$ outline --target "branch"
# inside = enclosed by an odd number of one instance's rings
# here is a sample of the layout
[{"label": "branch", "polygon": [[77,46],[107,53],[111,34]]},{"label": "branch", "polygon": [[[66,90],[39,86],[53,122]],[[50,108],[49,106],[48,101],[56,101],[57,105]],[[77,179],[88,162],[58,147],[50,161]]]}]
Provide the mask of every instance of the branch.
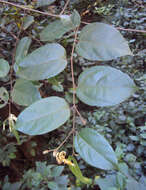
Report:
[{"label": "branch", "polygon": [[[116,29],[126,31],[133,32],[137,32],[146,33],[146,30],[142,30],[132,29],[127,29],[120,27],[116,27],[114,26]],[[90,24],[90,23],[82,21],[81,23],[86,24],[86,25]]]},{"label": "branch", "polygon": [[26,7],[22,5],[20,5],[13,3],[2,0],[0,0],[0,3],[8,4],[8,5],[17,7],[24,10],[33,12],[38,13],[44,15],[55,17],[57,17],[58,19],[59,15],[57,15],[45,12],[40,11],[30,8]]},{"label": "branch", "polygon": [[[75,102],[75,96],[76,92],[75,90],[76,88],[74,76],[73,61],[73,56],[74,52],[77,39],[77,35],[79,27],[78,27],[73,31],[75,32],[73,46],[72,48],[70,61],[71,63],[71,73],[72,77],[73,93],[73,119],[72,128],[68,135],[67,136],[64,140],[58,147],[54,149],[48,150],[43,151],[43,154],[46,154],[50,152],[58,151],[66,142],[71,135],[73,135],[73,139],[74,139],[75,129],[75,124],[76,112],[80,117],[80,118],[83,123],[84,124],[85,124],[85,120],[84,119],[79,112],[76,107]],[[73,155],[75,154],[74,147],[72,147],[73,151]]]},{"label": "branch", "polygon": [[75,35],[72,49],[70,61],[71,63],[71,73],[72,77],[73,91],[73,103],[75,106],[75,90],[76,88],[74,76],[73,62],[73,56],[75,48],[77,36],[77,33],[79,28],[76,28],[75,32],[74,30],[75,34]]},{"label": "branch", "polygon": [[[60,14],[60,15],[57,15],[45,12],[40,11],[30,8],[26,7],[22,5],[20,5],[13,3],[2,0],[0,0],[0,3],[2,3],[17,7],[24,10],[33,12],[48,16],[50,16],[54,17],[59,18],[61,14],[63,14],[63,13],[65,10],[69,2],[69,0],[67,0],[67,1],[63,9]],[[119,30],[127,31],[131,32],[135,32],[146,33],[146,30],[129,29],[122,28],[120,27],[115,27]],[[81,23],[86,24],[90,24],[90,23],[82,21]]]},{"label": "branch", "polygon": [[72,130],[71,130],[67,136],[63,141],[57,148],[43,151],[43,154],[47,154],[51,152],[57,151],[65,144],[68,139],[72,134],[73,133],[75,132]]},{"label": "branch", "polygon": [[74,115],[77,113],[79,116],[84,126],[86,124],[86,120],[82,117],[76,106],[75,100],[76,88],[74,76],[73,60],[73,56],[75,48],[75,47],[77,40],[77,35],[79,28],[78,26],[74,32],[75,32],[75,33],[73,45],[71,55],[70,61],[71,63],[71,71],[72,79],[73,91],[73,128],[75,131],[75,117]]},{"label": "branch", "polygon": [[142,30],[132,29],[127,29],[119,27],[115,27],[119,30],[120,30],[132,32],[137,32],[146,33],[146,30]]},{"label": "branch", "polygon": [[76,106],[74,106],[74,108],[76,111],[76,112],[80,118],[81,122],[82,120],[83,125],[86,125],[86,121],[82,116],[78,110]]},{"label": "branch", "polygon": [[7,31],[4,27],[0,27],[2,31],[6,32],[6,33],[11,35],[15,40],[19,40],[16,35],[11,32],[12,31]]},{"label": "branch", "polygon": [[67,1],[63,9],[60,14],[61,16],[63,14],[68,5],[70,1],[71,0],[67,0]]}]

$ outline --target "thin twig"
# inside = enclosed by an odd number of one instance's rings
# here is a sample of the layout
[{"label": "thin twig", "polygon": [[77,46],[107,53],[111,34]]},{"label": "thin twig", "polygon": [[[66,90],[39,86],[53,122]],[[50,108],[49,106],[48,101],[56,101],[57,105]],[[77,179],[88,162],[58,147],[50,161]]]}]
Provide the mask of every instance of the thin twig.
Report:
[{"label": "thin twig", "polygon": [[[77,27],[74,32],[75,32],[74,40],[72,49],[70,61],[71,63],[71,72],[72,78],[73,92],[73,108],[75,111],[76,114],[76,111],[79,116],[83,124],[85,125],[86,122],[85,121],[76,107],[75,99],[76,93],[76,86],[74,76],[73,60],[73,56],[75,48],[76,42],[77,42],[77,38],[79,27]],[[75,124],[75,119],[74,119],[73,120],[73,127],[75,132],[75,127],[74,126],[75,126],[74,122]],[[74,118],[74,117],[75,116],[73,114],[73,117]],[[74,111],[73,112],[73,113],[74,114]]]},{"label": "thin twig", "polygon": [[[26,7],[22,5],[20,5],[13,3],[2,0],[0,0],[0,3],[2,3],[17,7],[21,9],[25,9],[24,10],[33,12],[38,13],[40,14],[54,17],[59,18],[62,13],[63,13],[67,6],[69,2],[69,0],[67,2],[64,8],[61,12],[60,15],[57,15],[45,12],[40,11],[30,8]],[[127,29],[119,27],[116,27],[117,29],[125,31],[133,32],[137,32],[146,33],[146,31],[144,30],[131,29]],[[82,21],[81,23],[86,24],[90,24],[90,23]]]},{"label": "thin twig", "polygon": [[[72,127],[73,135],[73,139],[74,141],[75,127],[76,112],[75,106],[76,107],[75,103],[76,89],[75,81],[74,76],[74,72],[73,61],[73,57],[76,43],[78,32],[79,27],[77,27],[74,32],[75,32],[73,45],[71,55],[70,61],[71,63],[71,72],[72,78],[73,92],[73,122]],[[72,144],[72,152],[73,156],[75,154],[74,147]]]},{"label": "thin twig", "polygon": [[81,21],[81,23],[86,25],[90,24],[90,23],[83,21]]},{"label": "thin twig", "polygon": [[[75,125],[76,121],[75,123],[76,115],[76,111],[77,110],[73,109],[73,122],[72,129],[73,133],[72,142],[73,142],[74,142],[75,130]],[[72,155],[75,155],[75,152],[73,143],[72,144]]]},{"label": "thin twig", "polygon": [[[76,113],[78,114],[83,124],[87,123],[85,121],[78,110],[76,106],[76,101],[75,103],[76,99],[76,86],[74,76],[74,68],[73,63],[74,65],[73,59],[75,47],[77,40],[77,38],[79,27],[77,27],[74,32],[75,32],[73,45],[71,55],[70,61],[71,65],[71,74],[72,78],[73,92],[73,123],[72,121],[73,125],[72,123],[73,140],[74,142],[74,136],[76,131],[75,128],[76,120],[75,122],[76,117]],[[72,155],[75,155],[74,147],[72,143]]]},{"label": "thin twig", "polygon": [[[123,27],[118,27],[114,26],[116,29],[126,31],[133,32],[137,32],[146,33],[146,30],[142,30],[132,29],[128,28],[130,29],[121,28]],[[82,21],[81,23],[84,24],[89,25],[87,24],[91,24],[90,23]]]},{"label": "thin twig", "polygon": [[86,125],[86,121],[82,116],[78,110],[76,106],[74,106],[74,108],[76,111],[78,115],[79,116],[81,121],[82,121],[83,125]]},{"label": "thin twig", "polygon": [[71,0],[67,0],[65,5],[62,11],[61,11],[60,15],[62,15],[67,7],[70,1]]},{"label": "thin twig", "polygon": [[71,130],[68,135],[64,140],[55,150],[57,151],[65,144],[68,139],[72,134],[73,133],[75,132],[72,130]]},{"label": "thin twig", "polygon": [[50,152],[58,151],[66,142],[71,135],[72,135],[73,131],[74,130],[71,130],[68,135],[64,140],[57,148],[43,151],[43,154],[46,154]]},{"label": "thin twig", "polygon": [[[73,138],[74,138],[75,130],[75,123],[76,111],[75,106],[76,108],[75,101],[75,90],[76,88],[74,76],[73,61],[73,56],[75,48],[76,41],[77,37],[77,33],[79,28],[77,27],[74,32],[75,32],[75,35],[72,49],[71,54],[70,63],[71,61],[71,73],[72,77],[73,91],[73,122],[72,129],[69,133],[68,135],[60,145],[55,149],[47,150],[43,151],[43,154],[48,154],[46,153],[57,151],[65,144],[69,137],[73,134]],[[74,153],[74,147],[73,149],[73,155]]]},{"label": "thin twig", "polygon": [[72,78],[73,90],[73,105],[75,105],[75,90],[76,88],[74,76],[73,62],[73,56],[75,48],[77,36],[78,30],[80,28],[77,27],[74,32],[75,32],[74,40],[72,49],[70,61],[71,63],[71,74]]},{"label": "thin twig", "polygon": [[15,40],[18,40],[17,36],[11,32],[6,30],[4,27],[0,27],[1,29],[2,30],[7,33],[11,35]]},{"label": "thin twig", "polygon": [[59,15],[57,15],[45,12],[40,11],[30,8],[23,6],[25,5],[20,5],[13,3],[2,0],[0,0],[0,3],[2,3],[17,7],[24,10],[33,12],[38,13],[44,15],[55,17],[57,17],[58,19]]},{"label": "thin twig", "polygon": [[132,32],[137,32],[146,33],[146,30],[142,30],[132,29],[127,29],[119,27],[115,27],[119,30],[120,30]]}]

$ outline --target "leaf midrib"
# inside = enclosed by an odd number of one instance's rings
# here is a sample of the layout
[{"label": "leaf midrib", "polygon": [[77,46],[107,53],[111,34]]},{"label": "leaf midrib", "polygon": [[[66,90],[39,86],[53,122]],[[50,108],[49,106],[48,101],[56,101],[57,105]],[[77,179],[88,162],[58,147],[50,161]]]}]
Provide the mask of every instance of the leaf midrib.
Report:
[{"label": "leaf midrib", "polygon": [[64,104],[64,106],[60,108],[55,111],[52,112],[48,114],[46,114],[42,116],[35,119],[32,119],[28,121],[25,120],[25,123],[28,123],[32,121],[36,121],[41,119],[42,118],[53,114],[57,112],[58,112],[64,108],[66,108],[67,111],[67,108]]},{"label": "leaf midrib", "polygon": [[113,165],[116,165],[114,163],[105,156],[104,157],[103,154],[101,154],[101,152],[100,151],[96,151],[96,149],[89,144],[86,140],[85,138],[84,140],[83,136],[82,138],[81,135],[79,136],[87,143],[85,144],[87,144],[96,152],[97,152],[101,155],[102,155],[102,156],[102,157],[108,161]]}]

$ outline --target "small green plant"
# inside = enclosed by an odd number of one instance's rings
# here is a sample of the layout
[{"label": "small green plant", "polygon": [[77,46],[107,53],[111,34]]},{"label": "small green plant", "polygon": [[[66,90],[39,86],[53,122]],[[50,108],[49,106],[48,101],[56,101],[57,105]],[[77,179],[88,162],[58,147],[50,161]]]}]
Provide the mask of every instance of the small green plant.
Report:
[{"label": "small green plant", "polygon": [[45,190],[49,189],[48,188],[52,190],[56,189],[57,190],[67,190],[68,178],[66,175],[61,175],[64,168],[64,166],[47,165],[46,162],[36,162],[36,168],[35,170],[31,169],[25,172],[25,173],[23,176],[21,189],[24,190],[22,189],[28,188],[34,190],[40,189]]},{"label": "small green plant", "polygon": [[1,162],[3,166],[9,166],[11,159],[15,159],[16,157],[15,153],[17,150],[14,143],[10,143],[4,146],[0,146],[0,156],[1,154],[0,159],[0,164]]},{"label": "small green plant", "polygon": [[[31,44],[31,37],[23,37],[19,42],[16,49],[15,62],[12,69],[16,74],[16,81],[12,92],[10,98],[13,102],[26,107],[20,114],[17,119],[14,129],[28,135],[41,135],[52,131],[62,126],[70,118],[72,109],[73,122],[73,126],[68,135],[67,140],[72,134],[74,137],[73,146],[82,159],[86,161],[89,165],[102,170],[114,170],[119,171],[116,176],[118,182],[113,189],[124,189],[126,185],[125,175],[120,171],[117,157],[112,147],[104,137],[94,129],[88,127],[85,120],[81,115],[77,108],[76,99],[80,100],[81,102],[90,106],[103,107],[108,107],[117,105],[129,98],[137,89],[136,85],[130,77],[125,73],[108,65],[108,61],[127,55],[133,56],[127,42],[116,28],[108,24],[96,22],[87,25],[80,31],[81,18],[78,12],[74,10],[71,15],[59,15],[57,19],[46,26],[40,33],[40,41],[44,42],[45,44],[28,54],[29,48]],[[40,81],[45,80],[54,81],[54,77],[66,69],[68,62],[65,48],[56,41],[61,39],[64,35],[73,30],[75,36],[70,60],[71,64],[72,84],[72,88],[73,100],[70,106],[64,98],[56,96],[42,98],[39,91]],[[60,176],[63,166],[46,166],[46,163],[38,163],[36,165],[36,170],[29,170],[23,177],[23,184],[22,189],[27,187],[33,189],[58,189],[63,189],[67,188],[67,176]],[[74,51],[76,51],[77,55],[98,64],[84,70],[79,76],[77,86],[75,83],[74,76],[73,61]],[[66,162],[75,176],[83,183],[91,185],[93,181],[82,176],[76,161],[72,157],[68,157],[75,163],[72,166]],[[9,99],[7,90],[3,86],[0,90],[0,107],[5,106]],[[0,71],[1,77],[7,76],[9,69],[7,60],[0,59]],[[75,126],[75,116],[77,113],[84,126],[79,132]],[[58,147],[53,149],[53,152],[58,151],[66,140]],[[100,185],[103,181],[98,179],[95,182]],[[106,61],[107,66],[101,64]],[[61,89],[64,88],[62,83]],[[78,33],[80,33],[78,38]]]},{"label": "small green plant", "polygon": [[[16,124],[15,129],[29,135],[38,135],[46,133],[56,129],[65,123],[70,118],[70,108],[67,102],[62,98],[55,96],[42,99],[32,81],[37,81],[51,78],[57,75],[64,70],[67,65],[66,52],[64,48],[59,43],[49,43],[35,50],[26,56],[31,40],[31,39],[27,37],[21,39],[17,47],[15,59],[16,60],[15,67],[16,75],[20,78],[17,79],[12,92],[12,97],[13,101],[21,105],[28,106],[18,117]],[[99,106],[103,107],[108,106],[113,106],[120,103],[129,97],[137,89],[132,79],[126,74],[114,68],[107,66],[103,66],[101,65],[88,68],[80,74],[77,87],[73,80],[73,108],[75,112],[79,112],[75,104],[75,93],[82,102],[91,106]],[[83,28],[80,34],[76,48],[76,52],[81,56],[89,60],[96,61],[108,61],[124,55],[132,55],[127,42],[115,28],[107,24],[97,22],[88,25]],[[95,167],[107,170],[117,168],[117,159],[113,150],[106,140],[99,134],[95,130],[85,127],[80,132],[70,131],[76,134],[74,138],[74,146],[76,150],[86,162]],[[76,10],[70,15],[61,15],[59,20],[54,21],[47,26],[40,34],[40,41],[51,42],[62,37],[67,32],[80,26],[80,17]]]},{"label": "small green plant", "polygon": [[9,181],[8,175],[7,177],[6,175],[2,183],[0,180],[0,188],[2,188],[2,190],[11,190],[9,189],[14,190],[20,190],[21,182],[12,183],[10,182]]},{"label": "small green plant", "polygon": [[68,176],[66,175],[61,175],[64,168],[64,166],[48,165],[47,166],[46,162],[36,162],[36,168],[34,169],[30,169],[24,173],[22,180],[20,182],[14,183],[13,184],[9,182],[8,177],[7,175],[4,180],[0,185],[3,189],[4,190],[8,190],[12,189],[19,190],[23,190],[27,189],[36,190],[40,189],[43,190],[48,190],[48,188],[51,190],[67,190],[68,180]]}]

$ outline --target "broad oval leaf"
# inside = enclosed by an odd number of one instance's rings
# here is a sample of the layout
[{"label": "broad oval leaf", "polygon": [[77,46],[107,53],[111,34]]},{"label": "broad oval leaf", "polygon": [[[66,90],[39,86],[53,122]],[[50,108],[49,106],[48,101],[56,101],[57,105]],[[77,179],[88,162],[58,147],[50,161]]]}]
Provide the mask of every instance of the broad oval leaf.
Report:
[{"label": "broad oval leaf", "polygon": [[52,97],[45,98],[38,101],[34,103],[23,111],[20,114],[18,117],[15,128],[19,131],[29,135],[38,135],[46,133],[51,131],[54,130],[62,125],[67,121],[70,116],[70,110],[68,105],[64,99],[59,97],[52,96]]},{"label": "broad oval leaf", "polygon": [[66,52],[64,48],[59,44],[55,43],[50,43],[52,44],[47,44],[35,50],[30,54],[25,57],[20,63],[19,66],[19,70],[17,71],[17,75],[28,80],[43,80],[55,76],[64,70],[67,64],[66,56]]},{"label": "broad oval leaf", "polygon": [[66,33],[80,25],[80,16],[79,14],[75,9],[71,15],[62,15],[60,16],[60,20],[55,20],[57,21],[52,22],[45,27],[40,34],[40,40],[43,41],[47,41],[51,42],[57,39],[59,39]]},{"label": "broad oval leaf", "polygon": [[106,139],[94,130],[89,128],[84,128],[75,136],[74,141],[74,145],[76,150],[85,161],[92,166],[105,170],[115,169],[117,166],[117,159],[113,150],[109,143],[106,140]]},{"label": "broad oval leaf", "polygon": [[7,90],[3,87],[0,87],[0,108],[3,108],[7,103],[9,99],[9,95]]},{"label": "broad oval leaf", "polygon": [[104,23],[100,23],[96,22],[97,23],[92,23],[85,26],[81,32],[79,39],[79,41],[76,48],[77,53],[81,56],[89,60],[105,61],[115,59],[115,58],[127,55],[133,55],[129,48],[127,41],[126,41],[117,29],[110,25]]},{"label": "broad oval leaf", "polygon": [[67,30],[71,30],[67,28],[69,27],[65,27],[61,21],[62,20],[57,20],[53,22],[52,22],[44,28],[40,34],[40,40],[42,41],[46,41],[51,42],[57,39],[59,39],[67,32],[69,31]]},{"label": "broad oval leaf", "polygon": [[108,190],[112,189],[113,186],[113,190],[117,190],[116,186],[117,188],[116,179],[116,175],[114,174],[112,175],[108,175],[104,178],[101,178],[95,179],[94,183],[98,185],[99,186],[101,190]]},{"label": "broad oval leaf", "polygon": [[130,177],[129,177],[127,181],[126,188],[128,190],[145,190],[145,185],[146,181],[145,183],[137,182],[134,178]]},{"label": "broad oval leaf", "polygon": [[10,68],[9,64],[6,60],[2,59],[0,59],[0,78],[7,76],[7,75],[9,72]]},{"label": "broad oval leaf", "polygon": [[81,21],[81,18],[79,14],[76,10],[73,10],[72,14],[70,15],[62,15],[60,16],[61,20],[62,24],[63,22],[64,27],[66,27],[70,30],[75,28],[79,26]]},{"label": "broad oval leaf", "polygon": [[120,103],[128,98],[134,93],[136,88],[134,83],[132,79],[126,74],[114,68],[107,66],[95,66],[90,68],[89,68],[82,72],[80,76],[78,81],[77,94],[78,98],[85,103],[92,106],[112,106]]},{"label": "broad oval leaf", "polygon": [[41,98],[40,94],[37,87],[31,82],[24,79],[17,79],[12,92],[12,100],[16,103],[23,106],[28,106],[30,105]]}]

